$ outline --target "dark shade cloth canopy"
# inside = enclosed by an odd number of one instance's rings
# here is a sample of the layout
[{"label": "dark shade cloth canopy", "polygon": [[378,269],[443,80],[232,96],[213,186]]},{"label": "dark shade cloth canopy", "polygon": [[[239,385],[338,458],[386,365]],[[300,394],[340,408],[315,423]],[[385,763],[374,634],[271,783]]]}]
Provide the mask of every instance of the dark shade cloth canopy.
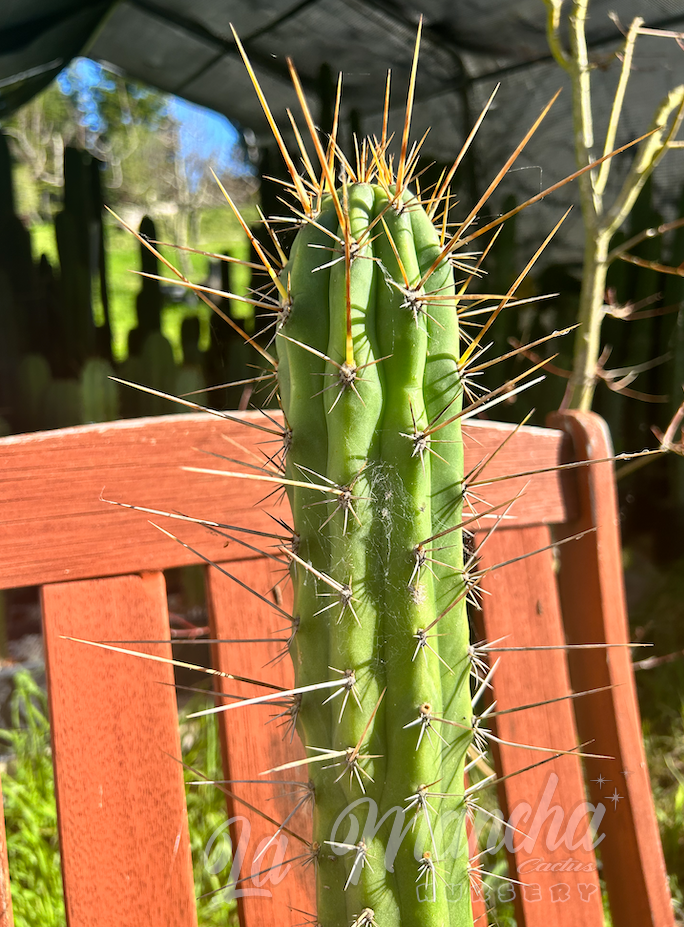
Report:
[{"label": "dark shade cloth canopy", "polygon": [[[0,7],[0,120],[44,87],[75,54],[84,54],[126,75],[224,114],[262,146],[271,143],[270,131],[232,38],[231,22],[244,43],[277,120],[290,141],[287,107],[299,118],[299,106],[287,72],[287,58],[292,57],[317,117],[325,87],[321,77],[327,65],[334,81],[339,71],[343,74],[342,142],[349,150],[352,124],[366,134],[378,133],[387,71],[392,70],[392,130],[399,135],[418,19],[422,13],[424,24],[412,135],[417,140],[431,127],[422,151],[438,162],[452,162],[482,107],[497,84],[502,84],[472,152],[468,193],[484,189],[502,162],[557,89],[564,89],[544,123],[497,194],[496,209],[506,193],[514,192],[518,199],[535,193],[574,170],[570,91],[566,76],[551,58],[546,41],[546,9],[542,0],[273,0],[125,0],[5,0]],[[653,28],[684,30],[684,0],[592,0],[586,35],[593,64],[594,114],[598,154],[620,70],[615,53],[632,18],[640,15]],[[640,36],[618,141],[618,145],[647,132],[654,111],[669,89],[684,80],[684,50],[674,40]],[[684,152],[674,151],[657,171],[655,203],[669,215],[684,178]],[[564,206],[576,201],[576,191],[568,189],[542,205],[520,227],[532,231],[555,220]],[[579,217],[571,218],[560,240],[579,257],[581,241]],[[630,163],[624,156],[614,172],[617,183]],[[609,14],[616,8],[620,23]]]}]

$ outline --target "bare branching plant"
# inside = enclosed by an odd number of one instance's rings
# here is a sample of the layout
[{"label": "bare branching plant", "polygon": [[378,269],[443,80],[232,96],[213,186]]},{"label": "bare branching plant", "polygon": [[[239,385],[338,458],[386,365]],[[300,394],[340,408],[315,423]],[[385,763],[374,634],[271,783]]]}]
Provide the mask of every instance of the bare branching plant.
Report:
[{"label": "bare branching plant", "polygon": [[[665,234],[677,225],[670,223],[656,229],[647,229],[616,247],[610,248],[611,238],[626,220],[647,180],[668,151],[684,147],[684,141],[676,139],[684,114],[684,87],[684,83],[672,89],[656,108],[648,135],[638,147],[629,170],[612,202],[607,202],[606,193],[612,162],[607,160],[578,178],[585,242],[582,282],[572,370],[564,402],[566,408],[591,410],[596,383],[601,379],[613,390],[627,389],[630,371],[606,371],[602,363],[601,327],[605,316],[612,311],[606,300],[606,276],[612,261],[619,260],[641,263],[629,250],[645,238]],[[580,169],[594,161],[600,143],[595,140],[591,82],[594,69],[587,46],[586,23],[591,0],[572,0],[568,16],[569,48],[564,48],[561,37],[564,0],[544,0],[548,10],[547,33],[550,48],[557,62],[569,75],[572,91],[575,158]],[[603,155],[614,148],[632,70],[635,46],[639,36],[649,35],[681,43],[684,36],[680,33],[646,28],[642,17],[636,17],[624,34],[625,40],[620,53],[621,68],[602,148]],[[684,274],[684,268],[659,265],[654,268],[662,273]]]}]

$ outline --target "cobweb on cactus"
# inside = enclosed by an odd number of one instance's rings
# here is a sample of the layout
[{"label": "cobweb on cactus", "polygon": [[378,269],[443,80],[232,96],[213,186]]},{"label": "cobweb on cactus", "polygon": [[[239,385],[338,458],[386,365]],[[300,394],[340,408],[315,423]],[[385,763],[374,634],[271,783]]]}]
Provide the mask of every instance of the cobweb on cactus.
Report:
[{"label": "cobweb on cactus", "polygon": [[[493,100],[489,99],[451,168],[429,189],[421,189],[420,152],[425,138],[410,141],[421,29],[419,25],[403,123],[397,135],[389,130],[390,79],[388,74],[381,136],[355,140],[351,159],[337,142],[342,85],[339,81],[331,136],[320,136],[293,63],[287,61],[308,134],[306,143],[293,114],[287,112],[297,149],[289,151],[238,36],[234,37],[290,176],[283,186],[283,216],[262,218],[265,237],[256,237],[225,189],[226,200],[250,240],[266,282],[244,297],[189,282],[151,243],[137,236],[172,272],[253,345],[264,368],[255,372],[254,383],[278,386],[282,419],[269,413],[260,421],[201,406],[185,396],[175,402],[259,430],[264,436],[263,460],[223,458],[239,470],[192,466],[194,472],[261,482],[265,493],[286,492],[293,522],[276,524],[272,534],[207,519],[116,502],[155,515],[196,522],[275,561],[292,582],[293,612],[255,591],[276,613],[279,639],[294,660],[295,684],[289,691],[209,669],[214,676],[253,683],[270,691],[202,712],[245,710],[271,702],[291,742],[295,725],[308,756],[254,775],[305,769],[309,784],[293,794],[293,810],[313,806],[313,837],[303,837],[259,810],[280,832],[291,834],[305,846],[291,861],[315,865],[318,909],[311,921],[323,927],[472,926],[471,890],[478,893],[481,866],[469,857],[465,823],[482,789],[498,782],[486,764],[487,743],[498,738],[485,724],[496,715],[494,702],[480,710],[497,665],[488,661],[508,642],[472,643],[466,606],[483,575],[506,564],[478,569],[478,551],[521,499],[519,494],[501,507],[486,503],[488,457],[471,473],[464,472],[461,424],[538,382],[546,359],[489,394],[475,380],[484,368],[565,334],[568,329],[486,360],[488,332],[502,311],[524,304],[515,293],[565,217],[554,225],[506,293],[486,293],[486,256],[502,222],[561,186],[557,184],[507,213],[482,224],[477,217],[549,110],[554,96],[510,154],[473,209],[460,219],[450,186]],[[271,317],[268,347],[260,346],[213,304],[211,297],[243,300]],[[368,823],[352,841],[333,836],[360,798],[375,805],[378,826]],[[567,753],[588,756],[582,744],[560,752],[535,743],[543,763]],[[486,534],[477,550],[463,552],[468,526]],[[284,223],[298,229],[288,255],[277,231]],[[484,768],[488,775],[466,786],[464,777]]]}]

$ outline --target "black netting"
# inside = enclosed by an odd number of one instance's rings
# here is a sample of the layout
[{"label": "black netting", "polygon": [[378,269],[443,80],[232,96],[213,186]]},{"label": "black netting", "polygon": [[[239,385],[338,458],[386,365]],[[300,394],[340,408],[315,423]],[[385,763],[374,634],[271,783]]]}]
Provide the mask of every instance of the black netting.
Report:
[{"label": "black netting", "polygon": [[[425,22],[417,87],[413,137],[417,140],[430,127],[424,146],[425,163],[452,161],[495,84],[502,84],[462,174],[457,193],[464,203],[471,203],[486,187],[507,154],[558,87],[564,89],[547,118],[488,207],[495,212],[509,193],[522,200],[573,171],[571,97],[565,76],[549,56],[545,32],[546,10],[542,0],[424,0],[419,4],[371,0],[197,0],[191,6],[183,0],[124,0],[105,14],[111,4],[6,0],[0,11],[0,101],[5,113],[42,87],[41,66],[48,77],[78,51],[108,63],[138,79],[218,111],[255,133],[258,145],[270,143],[270,132],[230,34],[231,21],[241,34],[277,120],[291,141],[285,108],[300,112],[287,75],[286,57],[293,57],[314,111],[318,118],[322,66],[345,75],[341,139],[349,149],[352,123],[366,133],[379,132],[386,71],[391,68],[393,129],[399,136],[418,16],[422,13]],[[684,75],[684,51],[674,42],[640,36],[628,97],[618,136],[618,145],[646,132],[659,101]],[[593,76],[596,155],[600,154],[619,68],[620,30],[611,14],[614,0],[592,0],[586,36],[596,68]],[[637,14],[653,27],[684,30],[684,0],[621,0],[617,10],[624,29]],[[529,249],[566,206],[576,202],[577,190],[568,188],[533,209],[519,224],[520,241]],[[681,153],[675,152],[659,167],[654,185],[654,204],[669,219],[681,184]],[[565,260],[579,260],[582,252],[579,216],[571,216],[548,255],[563,251]],[[628,167],[629,155],[616,160],[609,197]]]}]

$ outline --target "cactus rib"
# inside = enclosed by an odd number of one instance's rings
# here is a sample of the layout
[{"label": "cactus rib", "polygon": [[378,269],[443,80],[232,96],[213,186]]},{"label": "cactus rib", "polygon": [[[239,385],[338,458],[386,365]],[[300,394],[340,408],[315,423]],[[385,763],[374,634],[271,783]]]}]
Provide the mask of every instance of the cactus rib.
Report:
[{"label": "cactus rib", "polygon": [[[345,927],[358,922],[392,925],[471,924],[464,796],[464,759],[471,738],[468,639],[460,529],[454,530],[437,554],[427,543],[434,535],[460,524],[463,471],[459,410],[462,390],[458,364],[459,339],[452,265],[444,258],[420,285],[441,252],[439,236],[416,195],[386,184],[345,181],[339,189],[322,197],[319,214],[300,229],[281,277],[288,300],[282,303],[276,341],[281,402],[291,436],[285,466],[297,545],[292,560],[295,629],[291,647],[298,687],[344,674],[355,683],[342,699],[322,698],[318,690],[303,693],[297,724],[312,761],[328,750],[328,761],[308,763],[314,794],[314,843],[318,856],[318,922],[326,927]],[[353,815],[359,819],[358,831],[345,840]],[[452,421],[441,429],[437,424],[446,407]]]}]

